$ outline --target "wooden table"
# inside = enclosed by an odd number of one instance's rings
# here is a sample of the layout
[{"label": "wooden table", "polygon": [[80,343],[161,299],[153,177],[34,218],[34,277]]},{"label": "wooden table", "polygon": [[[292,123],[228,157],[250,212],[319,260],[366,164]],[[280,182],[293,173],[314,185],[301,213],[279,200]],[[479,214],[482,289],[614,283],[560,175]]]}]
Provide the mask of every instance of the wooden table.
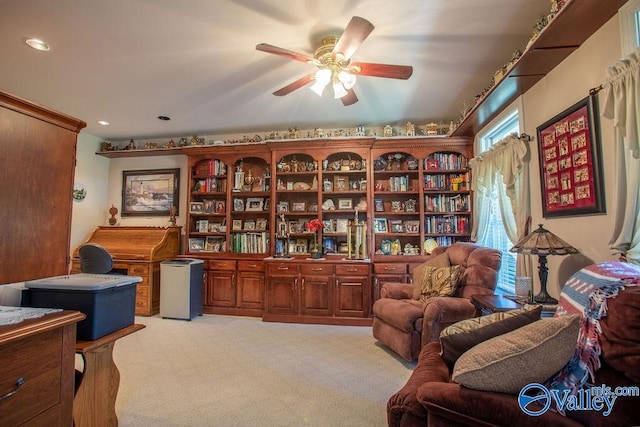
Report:
[{"label": "wooden table", "polygon": [[522,308],[522,306],[516,302],[502,296],[503,295],[487,294],[483,294],[479,295],[471,295],[471,301],[476,307],[476,316],[486,315],[498,312],[502,312]]},{"label": "wooden table", "polygon": [[81,354],[84,362],[84,371],[78,375],[76,382],[76,389],[73,407],[73,419],[75,427],[86,427],[117,426],[118,422],[115,410],[115,406],[119,385],[120,375],[113,359],[113,349],[116,341],[121,338],[144,328],[143,324],[134,324],[93,341],[76,341],[76,353]]}]

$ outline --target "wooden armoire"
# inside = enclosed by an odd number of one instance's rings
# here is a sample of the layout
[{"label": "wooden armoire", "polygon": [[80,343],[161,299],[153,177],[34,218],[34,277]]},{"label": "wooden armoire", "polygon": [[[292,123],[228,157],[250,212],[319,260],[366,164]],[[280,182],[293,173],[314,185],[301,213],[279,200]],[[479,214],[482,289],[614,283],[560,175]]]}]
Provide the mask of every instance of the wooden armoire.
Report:
[{"label": "wooden armoire", "polygon": [[34,279],[67,274],[70,258],[70,237],[72,206],[72,196],[76,158],[77,134],[86,126],[84,122],[7,93],[0,92],[0,255],[2,261],[0,269],[0,285]]}]

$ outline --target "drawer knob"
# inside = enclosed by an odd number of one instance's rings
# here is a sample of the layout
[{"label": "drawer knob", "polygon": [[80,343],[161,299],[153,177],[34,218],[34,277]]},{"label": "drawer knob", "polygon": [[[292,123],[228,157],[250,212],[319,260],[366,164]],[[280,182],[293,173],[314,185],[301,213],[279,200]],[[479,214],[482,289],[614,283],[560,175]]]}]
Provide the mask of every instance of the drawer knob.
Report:
[{"label": "drawer knob", "polygon": [[13,390],[9,392],[3,396],[0,397],[0,401],[1,401],[16,394],[21,387],[24,383],[24,379],[21,377],[16,381],[14,390]]},{"label": "drawer knob", "polygon": [[323,268],[317,267],[316,268],[312,268],[312,271],[316,272],[319,271],[323,271]]}]

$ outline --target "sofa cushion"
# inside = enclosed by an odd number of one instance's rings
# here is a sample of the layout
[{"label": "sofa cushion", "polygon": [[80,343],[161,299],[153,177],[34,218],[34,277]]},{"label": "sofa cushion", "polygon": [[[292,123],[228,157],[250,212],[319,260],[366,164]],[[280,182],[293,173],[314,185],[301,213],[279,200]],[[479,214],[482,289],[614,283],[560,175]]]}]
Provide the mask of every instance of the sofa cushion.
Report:
[{"label": "sofa cushion", "polygon": [[619,293],[617,297],[608,300],[608,309],[606,317],[600,320],[600,324],[602,331],[600,337],[603,361],[613,368],[619,371],[628,378],[636,382],[640,382],[640,288],[628,287]]},{"label": "sofa cushion", "polygon": [[571,357],[576,345],[580,324],[580,315],[541,319],[517,329],[482,342],[464,353],[455,363],[452,379],[460,384],[472,389],[516,394],[526,385],[534,382],[542,383],[563,367]]},{"label": "sofa cushion", "polygon": [[427,267],[447,267],[451,266],[448,254],[445,251],[444,253],[434,256],[414,269],[413,274],[413,280],[414,284],[413,293],[413,299],[419,300],[422,288],[421,285],[424,281],[427,274]]},{"label": "sofa cushion", "polygon": [[458,279],[462,270],[460,264],[448,267],[425,267],[425,275],[422,282],[414,284],[414,286],[421,286],[419,300],[423,302],[432,297],[439,296],[450,296],[454,294],[456,289]]},{"label": "sofa cushion", "polygon": [[440,335],[440,340],[442,348],[442,358],[449,367],[452,369],[456,361],[462,354],[476,345],[486,340],[514,330],[540,319],[540,315],[542,310],[542,306],[528,306],[523,308],[504,312],[500,312],[461,321],[449,326],[442,331]]}]

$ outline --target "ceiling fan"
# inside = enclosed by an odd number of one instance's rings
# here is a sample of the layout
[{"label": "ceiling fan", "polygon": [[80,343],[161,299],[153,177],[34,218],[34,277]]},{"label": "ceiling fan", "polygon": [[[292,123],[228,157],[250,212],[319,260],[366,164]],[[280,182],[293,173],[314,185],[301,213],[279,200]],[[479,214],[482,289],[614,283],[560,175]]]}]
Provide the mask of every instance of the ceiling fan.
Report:
[{"label": "ceiling fan", "polygon": [[315,52],[313,57],[264,43],[258,44],[256,49],[261,51],[314,65],[318,69],[272,93],[277,96],[284,96],[304,86],[313,82],[311,89],[321,96],[326,86],[332,84],[335,99],[340,98],[345,106],[355,104],[358,99],[353,89],[357,75],[400,79],[407,80],[412,74],[413,70],[411,66],[370,63],[362,62],[350,62],[351,57],[374,28],[372,23],[361,17],[353,16],[351,20],[340,37],[331,36],[323,38],[320,46]]}]

